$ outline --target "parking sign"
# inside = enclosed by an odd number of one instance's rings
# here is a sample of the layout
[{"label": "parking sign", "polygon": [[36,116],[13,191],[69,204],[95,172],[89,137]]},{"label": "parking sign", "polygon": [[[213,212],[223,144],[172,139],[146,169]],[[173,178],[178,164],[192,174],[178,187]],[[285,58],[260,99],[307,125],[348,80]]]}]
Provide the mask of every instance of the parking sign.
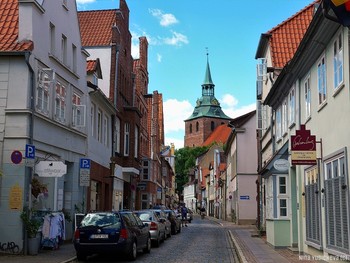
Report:
[{"label": "parking sign", "polygon": [[90,159],[82,158],[80,160],[80,168],[83,169],[90,169]]},{"label": "parking sign", "polygon": [[26,143],[25,154],[26,159],[35,159],[35,146],[33,145],[27,144]]}]

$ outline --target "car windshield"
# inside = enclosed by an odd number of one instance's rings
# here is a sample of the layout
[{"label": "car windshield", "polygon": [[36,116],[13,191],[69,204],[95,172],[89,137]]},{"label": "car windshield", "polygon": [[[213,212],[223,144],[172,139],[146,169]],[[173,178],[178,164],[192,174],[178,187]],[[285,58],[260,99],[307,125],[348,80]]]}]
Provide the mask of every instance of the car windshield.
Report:
[{"label": "car windshield", "polygon": [[90,226],[103,227],[120,228],[120,218],[118,214],[112,213],[90,213],[85,216],[81,223],[81,226],[84,227]]},{"label": "car windshield", "polygon": [[135,213],[141,220],[146,221],[152,221],[152,215],[150,213],[144,212],[135,212]]}]

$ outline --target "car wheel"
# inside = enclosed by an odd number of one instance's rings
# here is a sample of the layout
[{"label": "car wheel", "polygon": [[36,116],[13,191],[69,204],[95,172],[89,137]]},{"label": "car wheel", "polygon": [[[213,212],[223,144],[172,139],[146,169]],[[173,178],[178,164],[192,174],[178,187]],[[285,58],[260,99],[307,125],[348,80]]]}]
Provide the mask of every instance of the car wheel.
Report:
[{"label": "car wheel", "polygon": [[155,247],[159,247],[161,242],[161,238],[160,234],[159,234],[157,239],[154,241]]},{"label": "car wheel", "polygon": [[151,249],[151,238],[149,237],[148,236],[146,246],[143,251],[145,252],[143,253],[150,253]]},{"label": "car wheel", "polygon": [[136,260],[137,256],[137,246],[135,241],[133,241],[131,245],[127,255],[129,260],[132,260],[130,261]]},{"label": "car wheel", "polygon": [[78,262],[79,261],[85,261],[87,257],[87,255],[86,254],[81,252],[77,252],[76,254]]}]

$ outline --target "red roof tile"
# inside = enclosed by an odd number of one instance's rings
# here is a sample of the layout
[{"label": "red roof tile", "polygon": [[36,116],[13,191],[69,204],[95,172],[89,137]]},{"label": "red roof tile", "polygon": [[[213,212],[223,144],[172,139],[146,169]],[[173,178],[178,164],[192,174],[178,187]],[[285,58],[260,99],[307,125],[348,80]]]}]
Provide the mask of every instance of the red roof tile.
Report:
[{"label": "red roof tile", "polygon": [[34,45],[32,41],[30,40],[18,42],[19,11],[18,4],[18,0],[7,0],[5,1],[0,1],[0,52],[7,52],[20,51],[33,50]]},{"label": "red roof tile", "polygon": [[93,72],[96,70],[96,60],[87,60],[86,66],[86,70],[88,73]]},{"label": "red roof tile", "polygon": [[209,137],[203,142],[202,146],[208,146],[215,142],[225,144],[230,134],[231,130],[232,129],[228,127],[227,124],[223,124],[219,126],[209,135]]},{"label": "red roof tile", "polygon": [[314,11],[314,4],[320,1],[318,0],[312,3],[304,8],[294,15],[281,23],[266,33],[271,35],[270,39],[270,43],[272,58],[272,65],[276,68],[283,68],[287,62],[291,60],[299,45],[312,19]]},{"label": "red roof tile", "polygon": [[82,45],[86,47],[87,46],[109,46],[112,42],[112,28],[116,23],[116,15],[117,9],[111,9],[109,10],[101,10],[83,11],[79,11],[78,14],[81,35]]}]

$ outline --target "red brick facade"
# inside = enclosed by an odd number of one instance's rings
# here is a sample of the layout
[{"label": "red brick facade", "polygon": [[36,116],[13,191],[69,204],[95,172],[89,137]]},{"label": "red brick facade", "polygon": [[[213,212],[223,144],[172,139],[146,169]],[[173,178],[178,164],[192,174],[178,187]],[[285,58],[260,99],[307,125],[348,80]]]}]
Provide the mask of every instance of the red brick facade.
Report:
[{"label": "red brick facade", "polygon": [[228,124],[229,120],[227,119],[223,119],[206,117],[202,117],[200,118],[194,119],[186,121],[185,122],[185,141],[184,146],[187,147],[194,147],[201,146],[204,142],[216,128],[222,124]]}]

